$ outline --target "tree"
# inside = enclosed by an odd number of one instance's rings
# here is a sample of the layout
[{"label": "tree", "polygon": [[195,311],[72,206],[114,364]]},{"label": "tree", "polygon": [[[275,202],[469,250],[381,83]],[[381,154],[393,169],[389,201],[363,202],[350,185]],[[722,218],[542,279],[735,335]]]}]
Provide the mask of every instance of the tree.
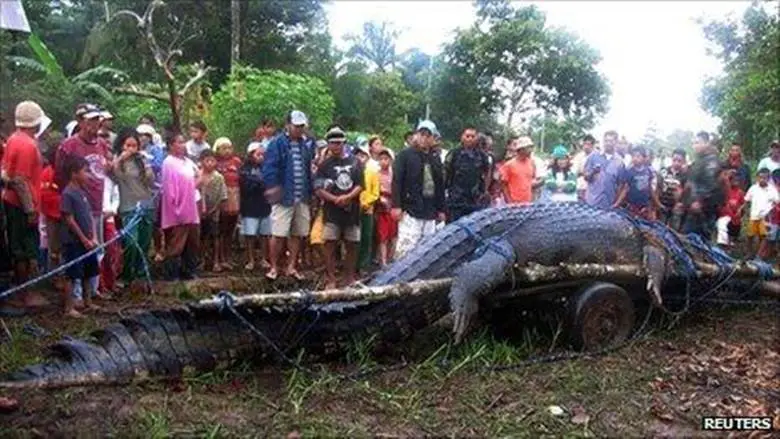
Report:
[{"label": "tree", "polygon": [[579,118],[591,118],[605,112],[609,89],[604,76],[594,68],[600,60],[599,53],[573,34],[561,29],[549,29],[545,23],[545,15],[534,6],[512,8],[506,0],[478,1],[477,23],[467,29],[458,31],[455,40],[444,49],[445,62],[467,72],[476,81],[470,86],[476,88],[484,98],[480,104],[488,112],[504,111],[507,115],[506,126],[510,130],[515,119],[534,109],[542,109],[548,113]]},{"label": "tree", "polygon": [[580,139],[593,127],[593,122],[586,120],[580,120],[572,118],[561,118],[554,116],[547,115],[543,116],[539,115],[532,118],[529,123],[531,136],[535,144],[539,146],[542,151],[550,151],[557,145],[562,145],[567,147],[571,151],[575,146],[579,144]]},{"label": "tree", "polygon": [[670,151],[670,153],[677,149],[682,149],[688,152],[691,150],[693,142],[694,136],[694,132],[687,130],[674,129],[666,138],[666,143]]},{"label": "tree", "polygon": [[362,60],[376,67],[377,71],[384,72],[393,68],[396,62],[396,56],[395,45],[399,32],[391,27],[389,23],[384,22],[380,23],[370,22],[366,22],[363,26],[363,33],[360,35],[349,35],[344,38],[352,45],[347,52],[347,56],[352,59]]},{"label": "tree", "polygon": [[167,92],[163,93],[153,90],[145,89],[132,85],[125,87],[117,88],[116,91],[143,97],[160,100],[167,100],[171,111],[173,128],[181,129],[181,114],[183,106],[184,97],[191,88],[204,78],[210,69],[202,61],[198,63],[196,71],[187,79],[183,86],[177,86],[178,79],[175,74],[176,66],[176,59],[183,54],[181,47],[193,35],[180,39],[185,26],[183,22],[178,31],[166,46],[161,46],[155,33],[153,17],[156,9],[166,4],[162,0],[151,0],[144,14],[140,16],[129,10],[121,10],[114,14],[112,19],[125,16],[135,19],[139,31],[145,37],[153,58],[158,66],[164,71]]},{"label": "tree", "polygon": [[663,137],[663,134],[654,122],[651,122],[649,126],[647,127],[639,144],[651,150],[656,154],[660,154],[668,149],[668,145]]},{"label": "tree", "polygon": [[721,119],[720,136],[743,144],[747,155],[754,158],[764,154],[769,143],[780,136],[780,25],[777,14],[767,11],[769,3],[754,2],[744,13],[739,22],[730,20],[702,23],[704,34],[711,44],[709,54],[723,63],[723,75],[709,78],[702,90],[701,103],[704,109]]}]

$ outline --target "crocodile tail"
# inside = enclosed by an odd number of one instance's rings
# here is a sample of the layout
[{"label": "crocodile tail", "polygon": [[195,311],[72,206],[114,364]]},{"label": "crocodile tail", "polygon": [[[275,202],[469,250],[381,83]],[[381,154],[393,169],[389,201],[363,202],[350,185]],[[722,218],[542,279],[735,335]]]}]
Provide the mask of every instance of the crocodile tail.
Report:
[{"label": "crocodile tail", "polygon": [[[91,340],[65,338],[50,347],[46,363],[29,366],[0,378],[0,388],[17,388],[28,387],[47,388],[99,384],[112,384],[164,377],[177,377],[189,371],[208,371],[251,353],[262,351],[251,331],[235,319],[218,311],[189,307],[168,310],[145,312],[122,320],[92,333]],[[272,334],[282,319],[273,318],[273,311],[262,311],[253,316],[253,323]]]}]

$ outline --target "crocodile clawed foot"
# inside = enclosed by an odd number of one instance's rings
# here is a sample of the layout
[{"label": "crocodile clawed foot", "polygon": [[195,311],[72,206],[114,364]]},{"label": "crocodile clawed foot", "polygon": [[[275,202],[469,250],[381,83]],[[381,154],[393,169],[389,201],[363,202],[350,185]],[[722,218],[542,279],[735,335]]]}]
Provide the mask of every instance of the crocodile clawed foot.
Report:
[{"label": "crocodile clawed foot", "polygon": [[454,318],[453,331],[456,345],[460,344],[467,334],[473,321],[473,318],[476,313],[476,302],[471,306],[465,306],[459,310],[454,312]]}]

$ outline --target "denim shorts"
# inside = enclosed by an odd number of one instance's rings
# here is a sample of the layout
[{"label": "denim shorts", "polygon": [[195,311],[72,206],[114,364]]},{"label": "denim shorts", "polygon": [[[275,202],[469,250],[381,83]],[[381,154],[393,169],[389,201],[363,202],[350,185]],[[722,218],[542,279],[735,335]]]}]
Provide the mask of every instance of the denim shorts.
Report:
[{"label": "denim shorts", "polygon": [[244,236],[267,236],[271,235],[271,218],[269,216],[264,218],[257,218],[243,217],[241,220],[241,234]]}]

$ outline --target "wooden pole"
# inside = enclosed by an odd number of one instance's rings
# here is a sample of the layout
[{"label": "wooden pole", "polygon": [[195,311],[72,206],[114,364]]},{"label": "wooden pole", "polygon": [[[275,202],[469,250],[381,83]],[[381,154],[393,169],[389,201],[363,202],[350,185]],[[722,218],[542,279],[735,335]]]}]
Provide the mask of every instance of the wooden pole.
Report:
[{"label": "wooden pole", "polygon": [[[433,280],[424,280],[384,286],[353,286],[337,289],[309,292],[296,291],[280,293],[243,295],[236,297],[235,306],[263,307],[268,306],[289,306],[310,302],[319,304],[346,301],[381,301],[391,298],[448,292],[453,281],[452,277]],[[513,271],[514,279],[520,286],[520,290],[540,284],[564,282],[570,283],[579,280],[603,278],[611,279],[620,278],[645,278],[643,266],[634,264],[617,265],[601,264],[561,264],[557,266],[544,266],[536,264],[531,264],[525,267],[518,267]],[[735,278],[756,277],[759,272],[758,267],[745,261],[733,265]],[[698,264],[698,276],[703,278],[712,277],[720,273],[717,266],[710,264]],[[222,299],[212,298],[202,300],[190,306],[198,308],[219,308]],[[780,289],[774,282],[764,282],[762,290]],[[780,270],[774,269],[772,279],[780,279]]]}]

